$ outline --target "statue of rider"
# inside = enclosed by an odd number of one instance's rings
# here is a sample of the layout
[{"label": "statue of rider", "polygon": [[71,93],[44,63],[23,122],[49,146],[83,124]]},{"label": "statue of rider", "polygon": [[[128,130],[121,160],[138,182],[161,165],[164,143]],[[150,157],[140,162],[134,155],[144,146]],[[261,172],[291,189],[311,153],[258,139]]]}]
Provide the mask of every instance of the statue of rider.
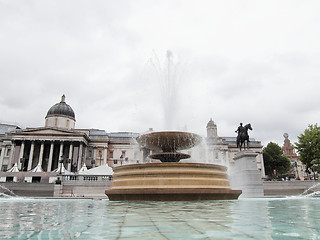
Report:
[{"label": "statue of rider", "polygon": [[237,141],[237,147],[239,147],[240,143],[240,139],[241,133],[245,131],[244,126],[243,128],[243,123],[240,123],[240,125],[235,132],[238,133],[236,140],[237,138],[236,143]]},{"label": "statue of rider", "polygon": [[244,130],[243,123],[240,123],[240,125],[235,132],[238,133],[237,140],[240,136],[240,135]]},{"label": "statue of rider", "polygon": [[244,126],[243,125],[241,122],[240,125],[235,132],[238,133],[237,140],[237,147],[241,147],[240,148],[241,151],[242,144],[246,142],[245,141],[247,142],[247,148],[249,148],[249,141],[250,143],[248,132],[246,131],[251,130],[253,130],[250,123]]}]

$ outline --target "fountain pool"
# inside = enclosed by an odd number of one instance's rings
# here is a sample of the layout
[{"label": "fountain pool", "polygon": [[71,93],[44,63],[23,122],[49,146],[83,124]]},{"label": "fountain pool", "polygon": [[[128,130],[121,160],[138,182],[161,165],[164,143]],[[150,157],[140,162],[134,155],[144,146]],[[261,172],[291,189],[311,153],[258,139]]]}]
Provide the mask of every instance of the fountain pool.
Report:
[{"label": "fountain pool", "polygon": [[0,239],[140,239],[264,239],[319,239],[320,233],[320,207],[320,198],[303,197],[247,199],[216,201],[171,202],[115,201],[91,199],[41,199],[19,198],[0,198]]}]

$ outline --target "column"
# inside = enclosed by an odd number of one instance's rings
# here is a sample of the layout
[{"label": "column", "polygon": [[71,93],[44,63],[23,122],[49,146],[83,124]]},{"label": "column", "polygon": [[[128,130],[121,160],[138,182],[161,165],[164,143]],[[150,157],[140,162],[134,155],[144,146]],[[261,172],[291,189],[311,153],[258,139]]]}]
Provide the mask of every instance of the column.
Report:
[{"label": "column", "polygon": [[93,147],[93,158],[94,164],[92,164],[92,167],[95,167],[97,163],[96,162],[97,155],[96,151],[97,153],[97,148],[95,147]]},{"label": "column", "polygon": [[21,160],[23,159],[24,153],[25,141],[22,141],[20,149],[19,157],[18,162],[18,169],[19,169],[23,170],[21,168],[21,163],[22,165]]},{"label": "column", "polygon": [[83,150],[84,155],[83,159],[83,163],[82,164],[86,162],[87,156],[87,147],[88,146],[84,145]]},{"label": "column", "polygon": [[27,169],[28,171],[31,170],[32,166],[33,155],[34,151],[34,146],[35,142],[33,140],[31,143],[31,147],[29,156],[28,167]]},{"label": "column", "polygon": [[48,163],[47,172],[51,172],[52,165],[53,155],[54,146],[54,142],[52,140],[50,147],[49,158]]},{"label": "column", "polygon": [[103,160],[103,164],[106,165],[107,163],[107,149],[108,148],[104,147]]},{"label": "column", "polygon": [[78,161],[77,170],[79,171],[82,166],[82,158],[83,146],[82,142],[80,142],[79,151]]},{"label": "column", "polygon": [[0,171],[2,171],[2,167],[4,158],[5,150],[5,146],[2,146],[1,150],[0,161]]},{"label": "column", "polygon": [[62,172],[62,168],[63,162],[62,164],[59,162],[63,161],[63,151],[64,143],[65,142],[61,141],[60,146],[59,154],[58,169],[60,166],[60,169],[61,167],[60,172]]},{"label": "column", "polygon": [[68,162],[67,170],[70,171],[71,171],[71,166],[73,155],[72,157],[73,147],[73,142],[70,143],[69,151],[68,160],[69,158],[70,162]]},{"label": "column", "polygon": [[11,149],[11,153],[9,158],[8,169],[10,169],[13,164],[12,165],[15,149],[15,143],[16,142],[12,141]]},{"label": "column", "polygon": [[43,157],[44,145],[44,141],[41,141],[40,152],[39,156],[39,160],[38,165],[42,166]]},{"label": "column", "polygon": [[59,161],[63,159],[63,151],[64,143],[62,140],[60,144],[59,157]]}]

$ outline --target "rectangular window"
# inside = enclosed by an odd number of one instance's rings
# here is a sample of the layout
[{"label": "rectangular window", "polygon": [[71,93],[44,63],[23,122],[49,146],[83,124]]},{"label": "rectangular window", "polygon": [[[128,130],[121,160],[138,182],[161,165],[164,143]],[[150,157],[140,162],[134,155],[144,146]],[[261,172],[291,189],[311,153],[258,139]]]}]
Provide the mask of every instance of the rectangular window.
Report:
[{"label": "rectangular window", "polygon": [[6,182],[13,182],[14,178],[15,177],[6,177]]},{"label": "rectangular window", "polygon": [[7,149],[7,153],[6,156],[9,157],[11,152],[11,149]]},{"label": "rectangular window", "polygon": [[121,155],[123,159],[124,158],[125,158],[126,151],[123,150]]},{"label": "rectangular window", "polygon": [[113,150],[109,150],[109,158],[113,158]]},{"label": "rectangular window", "polygon": [[98,156],[99,160],[103,159],[102,155],[102,151],[100,149],[98,152]]}]

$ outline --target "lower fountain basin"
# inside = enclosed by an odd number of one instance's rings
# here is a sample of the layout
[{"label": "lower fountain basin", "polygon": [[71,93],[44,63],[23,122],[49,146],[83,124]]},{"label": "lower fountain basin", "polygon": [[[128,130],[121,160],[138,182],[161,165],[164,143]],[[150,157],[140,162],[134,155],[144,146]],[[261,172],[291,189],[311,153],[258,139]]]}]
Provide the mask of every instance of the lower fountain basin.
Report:
[{"label": "lower fountain basin", "polygon": [[110,188],[105,191],[110,201],[129,200],[160,201],[179,201],[202,200],[224,200],[237,199],[242,191],[240,190],[232,190],[230,187],[228,177],[226,173],[227,168],[216,164],[190,163],[169,163],[159,163],[139,164],[125,165],[114,168],[114,173]]}]

